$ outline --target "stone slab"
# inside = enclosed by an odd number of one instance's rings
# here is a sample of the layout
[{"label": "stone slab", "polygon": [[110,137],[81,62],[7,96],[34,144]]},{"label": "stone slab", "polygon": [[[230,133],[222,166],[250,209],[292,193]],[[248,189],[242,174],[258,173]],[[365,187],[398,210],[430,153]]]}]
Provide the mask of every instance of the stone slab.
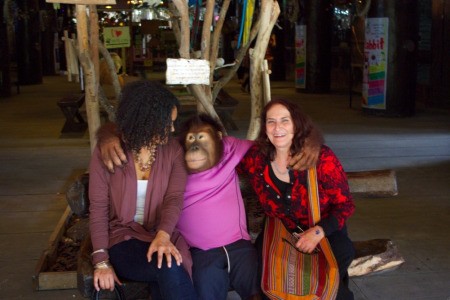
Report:
[{"label": "stone slab", "polygon": [[371,171],[346,172],[348,179],[350,190],[353,194],[361,196],[376,197],[396,196],[398,193],[397,185],[396,174],[394,170],[375,170]]}]

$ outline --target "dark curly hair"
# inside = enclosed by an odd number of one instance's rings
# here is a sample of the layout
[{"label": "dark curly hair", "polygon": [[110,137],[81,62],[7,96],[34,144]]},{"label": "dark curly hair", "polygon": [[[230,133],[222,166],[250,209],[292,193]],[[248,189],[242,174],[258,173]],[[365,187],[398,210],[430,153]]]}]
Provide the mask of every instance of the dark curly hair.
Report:
[{"label": "dark curly hair", "polygon": [[122,135],[126,147],[130,150],[138,151],[144,146],[148,145],[156,139],[162,141],[167,140],[171,132],[172,121],[171,118],[172,109],[176,106],[179,111],[180,105],[178,99],[158,81],[140,80],[126,84],[122,90],[116,116],[116,122],[118,130]]},{"label": "dark curly hair", "polygon": [[273,99],[263,109],[260,119],[260,132],[258,137],[256,140],[261,151],[273,161],[275,154],[275,148],[268,138],[266,131],[266,119],[268,110],[277,104],[284,106],[290,113],[294,128],[294,135],[290,151],[291,154],[299,153],[302,149],[306,138],[309,137],[314,126],[312,120],[305,114],[302,111],[298,105],[284,99]]}]

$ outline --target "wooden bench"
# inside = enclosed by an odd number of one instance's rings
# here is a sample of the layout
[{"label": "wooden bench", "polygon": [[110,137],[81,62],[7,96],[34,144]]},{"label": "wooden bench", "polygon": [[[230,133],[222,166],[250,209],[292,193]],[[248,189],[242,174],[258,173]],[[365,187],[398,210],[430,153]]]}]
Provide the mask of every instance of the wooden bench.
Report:
[{"label": "wooden bench", "polygon": [[[392,270],[404,263],[404,260],[397,247],[393,241],[389,239],[371,239],[373,240],[355,241],[353,243],[356,253],[355,258],[349,268],[349,274],[351,277],[364,275],[388,270]],[[394,196],[398,194],[397,189],[395,170],[374,170],[372,171],[347,172],[351,192],[366,197],[379,197]],[[253,241],[260,232],[264,218],[264,212],[259,204],[256,196],[247,179],[245,177],[240,179],[240,187],[245,205],[247,217],[248,229]],[[84,239],[81,245],[78,260],[78,290],[86,297],[91,295],[93,287],[92,278],[93,268],[90,255],[92,248],[90,237]],[[150,294],[148,284],[140,282],[124,282],[124,293],[131,299],[149,299]],[[85,174],[84,183],[88,182],[88,174]],[[115,293],[110,293],[108,297],[113,297]]]},{"label": "wooden bench", "polygon": [[[77,286],[80,293],[85,297],[91,297],[94,288],[93,285],[93,267],[91,261],[92,246],[90,236],[89,234],[88,237],[83,240],[81,244],[78,259],[77,282]],[[142,282],[138,282],[123,280],[121,279],[123,289],[126,299],[143,300],[151,299],[149,284]],[[102,299],[116,299],[113,292],[104,290],[106,291],[102,291]]]},{"label": "wooden bench", "polygon": [[57,104],[60,108],[64,115],[66,119],[65,123],[61,131],[62,133],[77,132],[84,132],[87,128],[87,124],[83,118],[80,113],[80,107],[84,104],[85,98],[84,94],[79,94],[77,95],[71,95],[63,98],[58,101]]},{"label": "wooden bench", "polygon": [[[372,240],[353,241],[356,256],[349,267],[349,276],[360,276],[394,269],[405,262],[399,250],[394,242],[389,239],[370,239]],[[398,195],[396,175],[394,170],[377,170],[353,172],[346,172],[351,193],[360,197],[368,198],[385,197],[390,197]],[[240,186],[246,209],[248,229],[253,241],[254,241],[263,228],[264,218],[265,214],[257,199],[258,199],[246,178],[240,178]]]}]

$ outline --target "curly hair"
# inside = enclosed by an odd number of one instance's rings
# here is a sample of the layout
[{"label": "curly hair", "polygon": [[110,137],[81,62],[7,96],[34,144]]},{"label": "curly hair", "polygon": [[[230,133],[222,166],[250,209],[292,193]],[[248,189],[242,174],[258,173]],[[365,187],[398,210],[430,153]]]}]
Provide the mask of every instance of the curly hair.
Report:
[{"label": "curly hair", "polygon": [[285,99],[273,99],[263,108],[260,119],[260,133],[256,140],[262,153],[267,156],[273,161],[275,154],[275,148],[268,138],[266,130],[266,119],[268,110],[277,104],[284,106],[289,112],[291,116],[294,128],[294,135],[290,151],[291,154],[299,153],[302,149],[307,137],[309,137],[314,126],[313,122],[307,115],[303,113],[299,106]]},{"label": "curly hair", "polygon": [[120,97],[119,105],[117,109],[116,122],[118,130],[121,134],[126,147],[131,150],[138,151],[143,147],[157,140],[164,141],[169,137],[171,131],[170,129],[172,125],[171,114],[175,106],[179,111],[180,105],[178,99],[158,81],[140,80],[126,84],[123,88]]}]

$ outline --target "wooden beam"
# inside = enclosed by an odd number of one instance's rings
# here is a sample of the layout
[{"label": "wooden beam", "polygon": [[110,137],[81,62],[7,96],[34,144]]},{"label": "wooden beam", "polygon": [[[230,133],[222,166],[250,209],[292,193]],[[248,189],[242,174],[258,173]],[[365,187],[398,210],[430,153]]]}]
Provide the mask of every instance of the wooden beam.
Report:
[{"label": "wooden beam", "polygon": [[113,0],[46,0],[47,3],[63,3],[67,4],[86,5],[115,5],[117,1]]}]

